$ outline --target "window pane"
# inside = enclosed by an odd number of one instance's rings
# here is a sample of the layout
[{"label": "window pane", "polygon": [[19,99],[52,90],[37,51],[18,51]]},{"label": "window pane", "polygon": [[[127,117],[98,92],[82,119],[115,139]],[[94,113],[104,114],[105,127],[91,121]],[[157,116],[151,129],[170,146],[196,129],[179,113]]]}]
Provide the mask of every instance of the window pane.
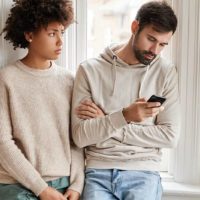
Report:
[{"label": "window pane", "polygon": [[140,6],[145,3],[151,1],[149,0],[92,0],[88,0],[87,3],[88,7],[87,18],[87,56],[88,58],[96,56],[108,45],[112,43],[125,42],[130,38],[131,34],[131,24],[135,17],[137,11]]}]

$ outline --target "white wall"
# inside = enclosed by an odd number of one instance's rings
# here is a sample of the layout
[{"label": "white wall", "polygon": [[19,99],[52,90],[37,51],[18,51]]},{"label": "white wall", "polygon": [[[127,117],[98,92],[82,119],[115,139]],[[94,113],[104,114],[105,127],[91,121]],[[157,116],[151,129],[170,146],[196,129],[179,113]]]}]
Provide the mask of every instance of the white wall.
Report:
[{"label": "white wall", "polygon": [[[26,54],[26,50],[21,49],[15,50],[14,51],[12,45],[7,42],[4,38],[4,35],[0,37],[0,67],[1,67],[16,60],[17,59],[22,57]],[[7,19],[8,13],[8,12],[10,9],[12,2],[11,0],[0,0],[0,33],[4,27],[6,19]]]}]

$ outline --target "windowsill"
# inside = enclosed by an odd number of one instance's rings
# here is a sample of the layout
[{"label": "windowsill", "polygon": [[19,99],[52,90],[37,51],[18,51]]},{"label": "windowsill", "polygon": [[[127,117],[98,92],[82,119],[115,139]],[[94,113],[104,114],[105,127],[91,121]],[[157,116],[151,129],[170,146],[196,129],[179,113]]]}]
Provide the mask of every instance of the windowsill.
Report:
[{"label": "windowsill", "polygon": [[173,180],[173,176],[170,175],[166,173],[160,172],[162,179],[162,184],[164,192],[164,196],[175,196],[196,197],[200,197],[200,185],[196,185],[181,183],[176,182]]}]

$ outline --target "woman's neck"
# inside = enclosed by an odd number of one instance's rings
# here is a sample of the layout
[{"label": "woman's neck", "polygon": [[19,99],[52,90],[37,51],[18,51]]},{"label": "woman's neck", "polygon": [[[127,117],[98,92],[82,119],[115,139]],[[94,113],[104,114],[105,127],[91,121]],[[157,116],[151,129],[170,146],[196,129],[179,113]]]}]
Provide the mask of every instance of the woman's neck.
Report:
[{"label": "woman's neck", "polygon": [[35,58],[37,57],[33,57],[28,54],[22,59],[21,58],[21,62],[27,66],[31,68],[40,69],[46,69],[50,68],[52,64],[50,60]]}]

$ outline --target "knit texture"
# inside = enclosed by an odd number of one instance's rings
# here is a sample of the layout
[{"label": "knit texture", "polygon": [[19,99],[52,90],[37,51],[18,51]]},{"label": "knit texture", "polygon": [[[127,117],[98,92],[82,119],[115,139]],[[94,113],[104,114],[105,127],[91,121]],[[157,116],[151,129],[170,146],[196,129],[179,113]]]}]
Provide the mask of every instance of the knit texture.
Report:
[{"label": "knit texture", "polygon": [[21,61],[17,61],[15,64],[5,67],[0,70],[0,156],[0,183],[7,183],[9,184],[18,182],[20,183],[38,195],[47,187],[46,181],[53,180],[65,176],[70,176],[71,183],[70,188],[75,190],[81,193],[83,185],[83,170],[84,164],[82,151],[74,146],[70,140],[70,116],[71,98],[73,83],[73,76],[65,69],[53,63],[51,68],[42,70],[34,69],[24,65]]}]

